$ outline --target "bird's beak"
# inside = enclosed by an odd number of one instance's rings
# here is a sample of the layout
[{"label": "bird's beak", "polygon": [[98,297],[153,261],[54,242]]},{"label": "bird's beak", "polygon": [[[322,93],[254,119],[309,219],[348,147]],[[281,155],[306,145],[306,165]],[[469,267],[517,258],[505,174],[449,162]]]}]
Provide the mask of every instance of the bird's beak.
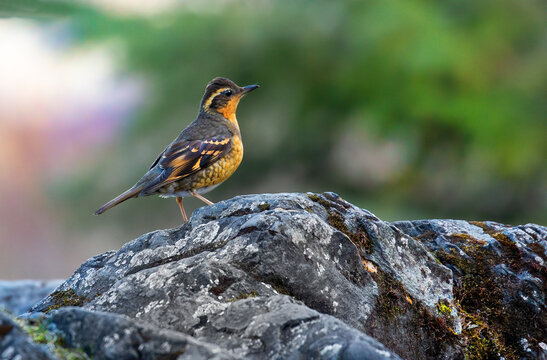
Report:
[{"label": "bird's beak", "polygon": [[258,88],[260,86],[255,84],[253,85],[251,85],[243,87],[243,94],[249,93],[250,92]]}]

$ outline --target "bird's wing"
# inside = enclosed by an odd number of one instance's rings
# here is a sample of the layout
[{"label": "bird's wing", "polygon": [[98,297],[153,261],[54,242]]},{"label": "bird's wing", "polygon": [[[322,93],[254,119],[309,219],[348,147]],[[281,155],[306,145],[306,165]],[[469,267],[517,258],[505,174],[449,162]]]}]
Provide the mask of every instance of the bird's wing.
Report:
[{"label": "bird's wing", "polygon": [[210,166],[224,155],[230,151],[232,145],[231,138],[227,136],[217,136],[206,139],[187,141],[176,141],[163,151],[152,165],[151,170],[155,168],[159,171],[159,175],[142,189],[144,193],[151,193],[164,186],[170,184]]}]

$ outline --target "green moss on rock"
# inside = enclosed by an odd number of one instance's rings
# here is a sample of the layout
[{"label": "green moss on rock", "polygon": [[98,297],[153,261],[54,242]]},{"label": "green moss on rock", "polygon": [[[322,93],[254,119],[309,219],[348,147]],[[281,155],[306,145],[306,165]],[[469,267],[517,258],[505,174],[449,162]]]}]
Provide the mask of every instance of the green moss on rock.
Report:
[{"label": "green moss on rock", "polygon": [[326,209],[328,214],[326,221],[330,225],[344,234],[356,245],[362,258],[364,259],[366,254],[372,253],[373,243],[369,238],[365,230],[361,228],[354,232],[351,231],[346,224],[343,216],[333,208],[333,204],[316,194],[308,194],[307,196],[313,201],[318,203]]},{"label": "green moss on rock", "polygon": [[320,196],[316,194],[307,194],[308,198],[313,201],[318,203],[327,209],[329,209],[331,206],[330,202]]},{"label": "green moss on rock", "polygon": [[452,308],[451,308],[449,303],[445,300],[441,300],[441,301],[437,303],[436,307],[438,312],[441,316],[448,317],[450,316],[452,312]]},{"label": "green moss on rock", "polygon": [[264,204],[259,204],[258,207],[261,212],[269,210],[271,206],[269,203],[262,203]]},{"label": "green moss on rock", "polygon": [[364,259],[366,254],[370,254],[372,252],[373,244],[372,240],[370,240],[366,232],[361,228],[354,232],[350,231],[346,224],[343,216],[333,210],[329,210],[328,213],[327,221],[330,225],[346,235],[356,246],[359,250],[360,256]]},{"label": "green moss on rock", "polygon": [[77,295],[73,289],[67,289],[69,290],[55,291],[50,295],[51,301],[53,304],[47,307],[45,311],[47,313],[52,310],[54,310],[62,307],[71,306],[75,306],[79,307],[83,305],[89,301],[86,297]]},{"label": "green moss on rock", "polygon": [[413,301],[401,282],[395,279],[390,275],[382,271],[378,271],[372,274],[373,279],[377,284],[379,288],[379,294],[377,300],[377,308],[384,319],[389,322],[398,315],[408,310]]},{"label": "green moss on rock", "polygon": [[500,257],[486,247],[475,245],[465,245],[466,256],[462,256],[456,249],[446,252],[441,250],[436,252],[436,257],[444,264],[454,269],[457,273],[454,290],[454,296],[458,306],[458,312],[463,324],[463,329],[460,337],[465,347],[465,359],[497,359],[501,356],[508,360],[516,360],[526,355],[520,343],[523,337],[536,347],[541,338],[541,330],[543,326],[537,314],[533,313],[529,305],[518,299],[508,300],[506,296],[507,286],[512,286],[504,278],[493,271],[493,267],[498,264],[504,263],[514,270],[523,266],[520,250],[506,235],[492,234],[502,246],[502,253]]},{"label": "green moss on rock", "polygon": [[486,245],[487,243],[486,241],[477,239],[470,235],[466,233],[456,233],[458,234],[453,234],[449,236],[450,240],[457,243],[467,242],[473,244]]},{"label": "green moss on rock", "polygon": [[49,350],[54,354],[56,358],[64,360],[89,360],[90,358],[82,349],[72,348],[66,348],[64,338],[58,335],[54,332],[49,331],[47,327],[47,320],[43,320],[30,322],[16,318],[15,320],[24,332],[28,334],[35,343],[46,345]]},{"label": "green moss on rock", "polygon": [[[388,273],[379,270],[371,275],[378,286],[378,296],[375,310],[366,324],[366,332],[377,339],[396,352],[404,351],[409,358],[437,358],[438,354],[446,352],[448,347],[457,352],[458,337],[448,324],[446,319],[433,313],[419,301],[411,296],[405,288],[403,284]],[[393,328],[405,329],[405,333],[412,333],[414,337],[400,336],[393,337]]]}]

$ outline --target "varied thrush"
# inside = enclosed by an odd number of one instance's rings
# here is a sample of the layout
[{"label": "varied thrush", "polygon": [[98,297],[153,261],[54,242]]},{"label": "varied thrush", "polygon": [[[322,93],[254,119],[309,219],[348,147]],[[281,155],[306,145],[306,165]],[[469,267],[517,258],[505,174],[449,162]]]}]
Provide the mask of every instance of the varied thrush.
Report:
[{"label": "varied thrush", "polygon": [[202,100],[197,118],[183,130],[180,134],[155,160],[146,174],[132,187],[107,203],[94,213],[98,215],[118,204],[128,199],[156,194],[162,197],[175,197],[185,222],[188,220],[182,201],[183,197],[194,196],[209,205],[213,203],[200,195],[213,189],[231,176],[241,163],[243,155],[243,147],[240,131],[236,117],[236,110],[240,100],[246,94],[260,86],[254,85],[240,87],[230,80],[225,78],[217,77],[208,83]]}]

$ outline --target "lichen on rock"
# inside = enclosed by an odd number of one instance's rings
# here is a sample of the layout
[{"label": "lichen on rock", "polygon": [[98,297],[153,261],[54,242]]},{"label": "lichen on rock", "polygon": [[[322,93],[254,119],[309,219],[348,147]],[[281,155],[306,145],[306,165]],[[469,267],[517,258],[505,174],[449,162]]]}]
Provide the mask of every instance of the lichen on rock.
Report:
[{"label": "lichen on rock", "polygon": [[334,359],[425,359],[540,358],[547,354],[542,332],[545,327],[545,228],[537,225],[509,227],[489,222],[479,223],[451,220],[434,220],[388,223],[330,193],[309,194],[266,194],[241,196],[196,210],[189,222],[177,228],[152,232],[127,243],[121,249],[97,256],[87,261],[53,293],[35,306],[33,312],[50,311],[45,317],[70,347],[81,348],[99,358],[110,358],[105,354],[139,354],[150,359],[170,357],[272,359],[309,358]]},{"label": "lichen on rock", "polygon": [[452,270],[454,275],[454,302],[463,326],[462,332],[459,336],[463,344],[466,359],[502,358],[507,359],[543,358],[547,356],[545,349],[547,322],[545,307],[545,298],[547,286],[547,269],[541,255],[546,256],[543,250],[547,239],[547,228],[531,224],[513,227],[491,222],[443,220],[424,220],[411,222],[402,222],[394,224],[405,232],[423,242],[441,262]]}]

